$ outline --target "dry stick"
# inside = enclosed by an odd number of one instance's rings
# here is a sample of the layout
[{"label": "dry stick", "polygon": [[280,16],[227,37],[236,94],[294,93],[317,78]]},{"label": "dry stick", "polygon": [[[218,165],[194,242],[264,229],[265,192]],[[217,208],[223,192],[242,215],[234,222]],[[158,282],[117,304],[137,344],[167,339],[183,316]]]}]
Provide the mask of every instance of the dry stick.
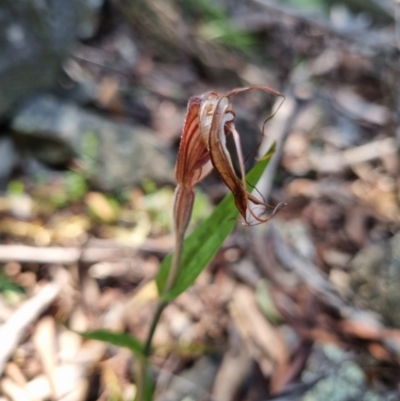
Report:
[{"label": "dry stick", "polygon": [[131,260],[131,258],[137,255],[139,251],[163,254],[169,253],[170,249],[169,243],[165,245],[161,242],[146,240],[141,246],[126,246],[115,241],[95,241],[91,240],[85,249],[78,247],[59,247],[55,246],[47,247],[38,247],[23,245],[0,245],[0,261],[3,262],[37,263],[52,264],[52,263],[61,264],[72,264],[81,260],[86,263],[93,263],[105,261],[112,261],[124,259]]},{"label": "dry stick", "polygon": [[35,295],[20,307],[7,321],[0,329],[1,346],[0,349],[0,377],[5,365],[11,354],[19,342],[25,332],[26,328],[36,320],[40,315],[57,297],[62,287],[60,283],[56,282],[52,282],[47,284]]},{"label": "dry stick", "polygon": [[386,156],[394,156],[397,154],[399,146],[396,140],[393,138],[387,137],[389,138],[380,139],[358,146],[341,151],[316,156],[316,155],[310,157],[310,160],[315,170],[322,173],[336,173],[341,172],[355,165],[373,161]]}]

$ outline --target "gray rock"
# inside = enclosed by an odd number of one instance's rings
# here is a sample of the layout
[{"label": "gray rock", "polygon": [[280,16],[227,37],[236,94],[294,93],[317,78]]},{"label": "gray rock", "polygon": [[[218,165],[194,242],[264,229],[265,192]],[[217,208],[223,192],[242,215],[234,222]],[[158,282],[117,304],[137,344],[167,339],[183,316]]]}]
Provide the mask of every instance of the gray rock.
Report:
[{"label": "gray rock", "polygon": [[371,388],[366,375],[362,367],[358,362],[355,354],[343,350],[334,345],[325,345],[316,343],[308,360],[307,366],[302,376],[304,382],[314,382],[315,384],[311,390],[307,391],[303,397],[299,398],[291,398],[291,400],[306,401],[317,401],[321,400],[340,401],[364,400],[383,401],[390,399],[385,396],[378,393],[375,389]]},{"label": "gray rock", "polygon": [[168,151],[159,146],[152,131],[142,126],[133,126],[126,123],[117,123],[81,109],[75,105],[61,101],[51,96],[42,96],[32,99],[24,105],[12,121],[11,125],[20,142],[25,142],[33,153],[41,160],[51,164],[66,163],[73,154],[79,159],[87,174],[95,185],[104,190],[112,190],[126,186],[138,184],[145,178],[151,178],[160,181],[173,181],[173,170],[171,161],[168,156]]},{"label": "gray rock", "polygon": [[14,144],[11,138],[6,136],[4,137],[0,137],[0,184],[5,183],[10,176],[14,167],[16,159],[16,156]]},{"label": "gray rock", "polygon": [[400,327],[400,251],[400,233],[398,233],[390,239],[379,242],[363,249],[355,256],[351,263],[350,278],[350,283],[353,290],[353,301],[356,306],[362,309],[369,309],[379,314],[384,320],[385,324],[398,328]]},{"label": "gray rock", "polygon": [[[320,401],[324,400],[335,401],[394,401],[399,400],[399,396],[398,392],[387,389],[377,380],[372,381],[368,379],[365,369],[365,355],[341,349],[335,345],[331,344],[321,344],[317,342],[313,346],[305,368],[302,373],[302,378],[301,382],[289,384],[283,394],[270,399],[276,401]],[[369,370],[380,368],[371,364],[371,360],[367,365]]]},{"label": "gray rock", "polygon": [[62,62],[74,46],[79,38],[86,38],[93,34],[97,25],[98,12],[103,0],[18,0],[3,0],[0,5],[0,117],[9,112],[12,106],[27,95],[41,89],[52,87],[57,81]]}]

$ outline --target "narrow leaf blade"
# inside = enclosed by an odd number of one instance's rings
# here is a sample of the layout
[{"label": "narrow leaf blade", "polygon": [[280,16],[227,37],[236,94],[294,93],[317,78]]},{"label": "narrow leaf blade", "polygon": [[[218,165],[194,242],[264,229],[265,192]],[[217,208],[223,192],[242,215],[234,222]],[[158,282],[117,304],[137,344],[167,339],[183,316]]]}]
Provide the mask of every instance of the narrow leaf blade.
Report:
[{"label": "narrow leaf blade", "polygon": [[133,336],[126,333],[118,333],[103,329],[91,331],[85,332],[79,332],[78,334],[87,339],[97,340],[110,343],[117,346],[122,347],[128,348],[132,352],[138,356],[142,357],[144,355],[143,351],[144,347],[140,340],[139,340]]}]

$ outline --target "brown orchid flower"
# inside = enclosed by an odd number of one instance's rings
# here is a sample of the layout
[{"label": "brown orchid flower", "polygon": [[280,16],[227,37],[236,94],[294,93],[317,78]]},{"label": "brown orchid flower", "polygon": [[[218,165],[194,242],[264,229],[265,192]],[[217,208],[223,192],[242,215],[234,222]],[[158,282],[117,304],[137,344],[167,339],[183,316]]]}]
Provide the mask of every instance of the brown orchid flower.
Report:
[{"label": "brown orchid flower", "polygon": [[[277,206],[269,217],[262,218],[259,213],[255,213],[255,207],[271,208],[272,207],[248,192],[245,178],[244,163],[239,134],[234,126],[235,114],[232,107],[231,98],[235,94],[252,90],[259,89],[283,98],[282,94],[267,87],[259,86],[252,87],[236,89],[221,95],[214,92],[210,92],[198,97],[193,97],[189,100],[187,113],[177,160],[175,173],[178,186],[176,191],[175,218],[177,229],[181,228],[186,229],[190,218],[188,214],[188,204],[192,203],[194,198],[193,187],[197,183],[210,173],[213,167],[217,171],[221,178],[234,195],[236,205],[246,224],[250,225],[249,216],[258,223],[266,222],[281,208],[283,204]],[[240,168],[240,177],[236,174],[231,156],[226,146],[226,139],[228,135],[232,135],[236,149]]]}]

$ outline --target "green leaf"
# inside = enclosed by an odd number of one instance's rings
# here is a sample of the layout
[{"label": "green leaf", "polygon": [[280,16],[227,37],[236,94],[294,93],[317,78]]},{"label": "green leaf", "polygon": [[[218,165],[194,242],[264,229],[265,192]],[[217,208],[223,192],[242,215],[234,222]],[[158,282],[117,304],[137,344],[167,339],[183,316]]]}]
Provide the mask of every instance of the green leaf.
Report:
[{"label": "green leaf", "polygon": [[[231,193],[226,196],[214,210],[212,214],[196,228],[194,232],[185,240],[183,252],[181,260],[181,269],[175,285],[168,293],[163,296],[163,299],[168,300],[174,299],[192,285],[202,271],[211,261],[235,225],[239,213],[235,205],[233,196]],[[246,178],[249,183],[255,186],[269,162],[275,150],[275,144],[273,144],[266,154],[248,174]],[[172,253],[163,260],[156,278],[159,294],[162,294],[163,289],[167,280],[168,273],[171,263]]]},{"label": "green leaf", "polygon": [[97,340],[110,343],[117,346],[122,347],[128,348],[133,353],[140,357],[144,356],[143,349],[144,351],[144,346],[141,341],[134,337],[126,333],[118,333],[109,331],[104,329],[91,331],[85,332],[77,332],[83,337],[89,339]]},{"label": "green leaf", "polygon": [[24,288],[10,279],[6,274],[2,273],[0,273],[0,294],[8,292],[11,292],[21,294],[25,294],[26,292]]}]

